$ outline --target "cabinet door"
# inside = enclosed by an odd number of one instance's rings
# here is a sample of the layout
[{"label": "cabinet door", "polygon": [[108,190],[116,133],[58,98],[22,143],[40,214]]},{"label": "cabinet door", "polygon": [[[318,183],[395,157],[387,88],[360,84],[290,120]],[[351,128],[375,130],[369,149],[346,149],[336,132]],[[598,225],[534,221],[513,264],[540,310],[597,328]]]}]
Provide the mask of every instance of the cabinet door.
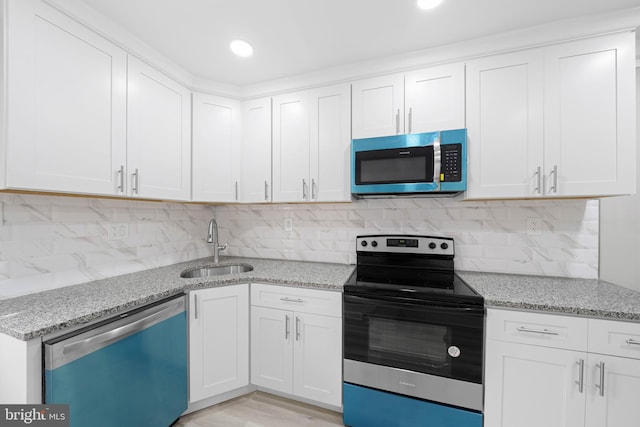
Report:
[{"label": "cabinet door", "polygon": [[467,63],[467,117],[468,139],[468,180],[466,197],[473,198],[535,197],[543,195],[543,53],[541,48],[483,58]]},{"label": "cabinet door", "polygon": [[247,284],[195,291],[189,294],[190,308],[189,335],[190,401],[194,402],[248,385],[249,381],[249,293]]},{"label": "cabinet door", "polygon": [[280,202],[297,202],[308,201],[310,197],[309,164],[309,111],[308,92],[304,91],[277,96],[273,98],[273,201]]},{"label": "cabinet door", "polygon": [[242,178],[241,201],[246,202],[271,202],[272,141],[271,136],[272,119],[271,114],[271,98],[266,98],[243,102],[243,109]]},{"label": "cabinet door", "polygon": [[350,125],[351,113],[350,90],[349,85],[337,85],[312,90],[309,97],[310,101],[310,167],[311,191],[310,200],[324,202],[351,201],[350,186]]},{"label": "cabinet door", "polygon": [[127,159],[131,188],[129,192],[132,196],[163,199],[190,200],[191,162],[191,147],[190,92],[185,88],[163,74],[130,56],[128,62]]},{"label": "cabinet door", "polygon": [[580,427],[584,425],[586,379],[583,372],[582,393],[580,389],[580,361],[586,359],[586,353],[490,340],[487,340],[485,359],[485,405],[484,422],[485,427]]},{"label": "cabinet door", "polygon": [[586,427],[624,427],[638,425],[638,396],[640,396],[640,360],[594,354],[589,354],[588,369],[588,384],[586,422]]},{"label": "cabinet door", "polygon": [[404,133],[404,78],[403,73],[355,81],[352,85],[352,139],[394,135]]},{"label": "cabinet door", "polygon": [[438,131],[450,129],[465,128],[465,63],[455,63],[413,71],[405,74],[405,120],[407,133],[417,133]]},{"label": "cabinet door", "polygon": [[552,46],[545,49],[545,167],[546,189],[549,196],[585,196],[627,194],[635,192],[635,99],[635,46],[634,33],[628,32]]},{"label": "cabinet door", "polygon": [[295,312],[294,317],[294,350],[293,393],[298,396],[336,406],[341,406],[342,398],[342,323],[340,318]]},{"label": "cabinet door", "polygon": [[40,0],[12,1],[8,9],[7,44],[7,145],[7,186],[13,188],[110,195],[125,194],[122,184],[126,159],[126,53],[69,17]]},{"label": "cabinet door", "polygon": [[240,103],[234,100],[203,94],[195,93],[193,97],[192,186],[192,201],[229,202],[239,201],[240,193],[241,119]]},{"label": "cabinet door", "polygon": [[292,368],[293,360],[293,312],[261,307],[252,306],[251,311],[251,384],[290,394],[293,392],[293,372]]}]

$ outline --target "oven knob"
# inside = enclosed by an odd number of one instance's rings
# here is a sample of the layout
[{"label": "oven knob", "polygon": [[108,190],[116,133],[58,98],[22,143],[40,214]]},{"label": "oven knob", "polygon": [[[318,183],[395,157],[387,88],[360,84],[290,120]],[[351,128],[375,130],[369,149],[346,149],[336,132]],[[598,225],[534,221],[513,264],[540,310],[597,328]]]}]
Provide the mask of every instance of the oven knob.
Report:
[{"label": "oven knob", "polygon": [[436,244],[434,242],[430,242],[432,243],[429,243],[429,248],[433,250],[434,249],[436,248]]},{"label": "oven knob", "polygon": [[373,240],[375,241],[372,241],[371,245],[374,247],[377,247],[378,245],[377,241]]},{"label": "oven knob", "polygon": [[441,245],[441,249],[445,250],[448,249],[448,244],[446,243],[442,243]]},{"label": "oven knob", "polygon": [[361,246],[366,247],[367,245],[367,241],[362,240],[364,241],[361,242]]}]

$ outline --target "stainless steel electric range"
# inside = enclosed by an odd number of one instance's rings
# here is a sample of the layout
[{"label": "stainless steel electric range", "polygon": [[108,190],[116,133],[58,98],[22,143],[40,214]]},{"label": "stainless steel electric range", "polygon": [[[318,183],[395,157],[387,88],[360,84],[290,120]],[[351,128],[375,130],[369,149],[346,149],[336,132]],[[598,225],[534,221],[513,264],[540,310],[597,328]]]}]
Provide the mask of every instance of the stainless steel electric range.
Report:
[{"label": "stainless steel electric range", "polygon": [[483,362],[484,300],[454,272],[454,242],[452,238],[405,235],[367,235],[357,237],[357,267],[344,288],[343,304],[344,328],[344,423],[353,427],[378,427],[427,425],[432,426],[482,427],[483,389],[482,382]]}]

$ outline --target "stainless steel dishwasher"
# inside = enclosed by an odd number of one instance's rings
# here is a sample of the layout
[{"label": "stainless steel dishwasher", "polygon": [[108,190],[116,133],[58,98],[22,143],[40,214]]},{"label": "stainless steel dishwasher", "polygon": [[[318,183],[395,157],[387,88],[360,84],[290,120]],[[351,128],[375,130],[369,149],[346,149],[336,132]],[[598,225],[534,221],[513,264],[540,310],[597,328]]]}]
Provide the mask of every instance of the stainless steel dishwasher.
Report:
[{"label": "stainless steel dishwasher", "polygon": [[71,427],[102,426],[169,427],[187,408],[187,328],[184,295],[179,295],[120,315],[72,333],[44,342],[44,394],[46,403],[57,404],[69,404],[69,418]]}]

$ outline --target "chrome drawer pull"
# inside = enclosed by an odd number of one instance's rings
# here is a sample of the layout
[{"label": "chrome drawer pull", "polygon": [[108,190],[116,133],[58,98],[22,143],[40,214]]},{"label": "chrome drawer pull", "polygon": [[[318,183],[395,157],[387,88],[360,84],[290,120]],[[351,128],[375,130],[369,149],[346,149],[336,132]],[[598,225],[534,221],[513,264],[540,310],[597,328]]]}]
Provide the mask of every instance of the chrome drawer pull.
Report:
[{"label": "chrome drawer pull", "polygon": [[305,301],[302,299],[298,299],[300,298],[294,299],[288,297],[284,297],[280,299],[280,300],[284,302],[289,302],[302,303]]},{"label": "chrome drawer pull", "polygon": [[532,333],[548,335],[552,335],[556,336],[560,334],[558,332],[549,330],[545,328],[546,329],[532,329],[524,327],[519,327],[518,326],[517,331],[521,332]]},{"label": "chrome drawer pull", "polygon": [[630,338],[626,340],[626,343],[632,345],[640,345],[640,341],[636,340],[632,338]]}]

